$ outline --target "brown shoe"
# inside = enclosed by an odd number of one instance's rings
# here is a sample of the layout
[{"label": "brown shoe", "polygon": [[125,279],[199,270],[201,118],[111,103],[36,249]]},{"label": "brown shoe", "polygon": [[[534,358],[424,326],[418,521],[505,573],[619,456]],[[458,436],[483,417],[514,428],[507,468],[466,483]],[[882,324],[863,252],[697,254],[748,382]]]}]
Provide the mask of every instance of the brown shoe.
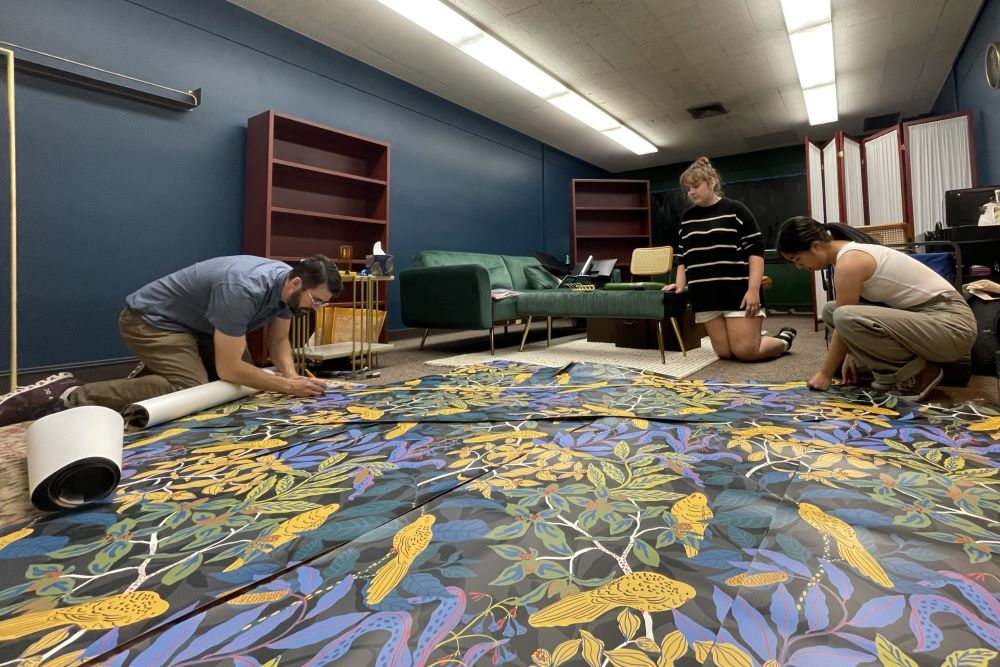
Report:
[{"label": "brown shoe", "polygon": [[71,373],[59,373],[0,397],[0,426],[36,419],[49,414],[63,410],[66,406],[60,397],[67,389],[81,384]]},{"label": "brown shoe", "polygon": [[903,399],[915,401],[922,401],[929,393],[943,378],[943,370],[937,366],[929,363],[919,372],[910,378],[897,382],[896,389],[889,393]]}]

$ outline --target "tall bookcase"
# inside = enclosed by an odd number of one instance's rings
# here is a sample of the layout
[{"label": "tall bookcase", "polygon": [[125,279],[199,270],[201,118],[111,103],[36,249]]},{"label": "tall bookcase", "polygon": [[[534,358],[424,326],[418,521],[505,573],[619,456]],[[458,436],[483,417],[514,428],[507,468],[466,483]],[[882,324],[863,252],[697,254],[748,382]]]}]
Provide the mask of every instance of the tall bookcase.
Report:
[{"label": "tall bookcase", "polygon": [[[322,253],[335,261],[341,270],[359,271],[376,240],[388,248],[389,210],[389,144],[269,110],[248,119],[247,132],[244,253],[281,260],[293,264],[303,257]],[[251,351],[258,362],[266,360],[265,333],[251,337]],[[351,303],[351,285],[347,282],[338,303],[349,307]],[[343,246],[350,246],[350,267],[342,258]],[[385,286],[379,292],[378,308],[385,309]]]},{"label": "tall bookcase", "polygon": [[627,281],[632,251],[638,247],[647,247],[651,245],[651,228],[649,182],[643,180],[573,179],[572,184],[572,199],[571,250],[574,261],[581,261],[592,255],[597,259],[617,258],[618,265]]}]

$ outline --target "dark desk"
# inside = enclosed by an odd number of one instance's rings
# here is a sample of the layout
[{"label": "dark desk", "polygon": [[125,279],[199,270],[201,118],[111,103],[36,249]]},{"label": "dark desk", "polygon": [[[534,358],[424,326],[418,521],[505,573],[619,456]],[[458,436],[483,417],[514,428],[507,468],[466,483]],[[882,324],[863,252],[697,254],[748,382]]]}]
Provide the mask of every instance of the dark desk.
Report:
[{"label": "dark desk", "polygon": [[[942,240],[950,242],[958,246],[960,253],[960,261],[957,265],[961,274],[961,279],[963,283],[983,278],[989,278],[995,280],[1000,276],[1000,226],[963,226],[942,229]],[[990,276],[969,276],[969,270],[972,265],[983,265],[991,268],[992,272]],[[940,251],[945,252],[952,252],[950,245],[937,245],[930,241],[927,245],[928,252]]]}]

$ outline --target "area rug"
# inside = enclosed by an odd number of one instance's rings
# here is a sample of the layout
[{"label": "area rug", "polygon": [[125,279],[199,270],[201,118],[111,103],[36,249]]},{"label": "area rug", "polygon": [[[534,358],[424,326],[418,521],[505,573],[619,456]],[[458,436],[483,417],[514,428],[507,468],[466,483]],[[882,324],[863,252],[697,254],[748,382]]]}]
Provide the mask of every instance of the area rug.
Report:
[{"label": "area rug", "polygon": [[612,343],[589,342],[584,338],[575,337],[565,342],[555,343],[550,347],[546,347],[544,341],[527,344],[524,351],[520,352],[517,346],[500,349],[493,356],[487,352],[470,353],[426,361],[427,365],[454,367],[487,363],[499,359],[547,367],[560,368],[574,362],[616,365],[633,369],[650,371],[678,378],[684,378],[719,359],[713,351],[708,337],[702,338],[701,347],[688,351],[686,356],[679,352],[668,351],[665,356],[666,363],[661,362],[659,351],[655,349],[641,349],[617,347]]}]

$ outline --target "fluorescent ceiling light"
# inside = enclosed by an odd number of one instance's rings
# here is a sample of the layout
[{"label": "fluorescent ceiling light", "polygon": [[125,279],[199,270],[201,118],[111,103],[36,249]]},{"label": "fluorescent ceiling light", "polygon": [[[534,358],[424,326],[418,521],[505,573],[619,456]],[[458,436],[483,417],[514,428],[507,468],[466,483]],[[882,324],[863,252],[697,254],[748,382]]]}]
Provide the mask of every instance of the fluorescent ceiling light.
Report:
[{"label": "fluorescent ceiling light", "polygon": [[491,36],[484,34],[479,37],[461,44],[459,48],[484,64],[543,99],[568,92],[565,86],[529,61]]},{"label": "fluorescent ceiling light", "polygon": [[808,117],[811,125],[815,125],[833,122],[839,118],[838,111],[837,93],[835,83],[803,90]]},{"label": "fluorescent ceiling light", "polygon": [[568,91],[562,94],[547,99],[547,101],[596,130],[601,132],[621,126],[621,124],[602,110],[575,92]]},{"label": "fluorescent ceiling light", "polygon": [[790,34],[806,28],[831,21],[831,0],[781,0],[781,5],[788,33]]},{"label": "fluorescent ceiling light", "polygon": [[827,23],[790,34],[790,39],[801,88],[806,89],[820,85],[835,83],[835,68],[833,44],[832,23]]},{"label": "fluorescent ceiling light", "polygon": [[657,152],[657,147],[636,133],[624,126],[620,127],[603,131],[604,134],[620,144],[638,155],[648,154]]},{"label": "fluorescent ceiling light", "polygon": [[814,125],[833,122],[838,119],[835,58],[834,53],[831,8],[830,0],[781,0],[781,4],[810,124]]},{"label": "fluorescent ceiling light", "polygon": [[483,31],[464,17],[437,0],[378,0],[383,4],[440,38],[456,46],[463,42],[482,35]]},{"label": "fluorescent ceiling light", "polygon": [[378,0],[379,2],[456,47],[521,86],[637,154],[657,152],[655,146],[547,73],[540,68],[481,29],[440,0]]}]

